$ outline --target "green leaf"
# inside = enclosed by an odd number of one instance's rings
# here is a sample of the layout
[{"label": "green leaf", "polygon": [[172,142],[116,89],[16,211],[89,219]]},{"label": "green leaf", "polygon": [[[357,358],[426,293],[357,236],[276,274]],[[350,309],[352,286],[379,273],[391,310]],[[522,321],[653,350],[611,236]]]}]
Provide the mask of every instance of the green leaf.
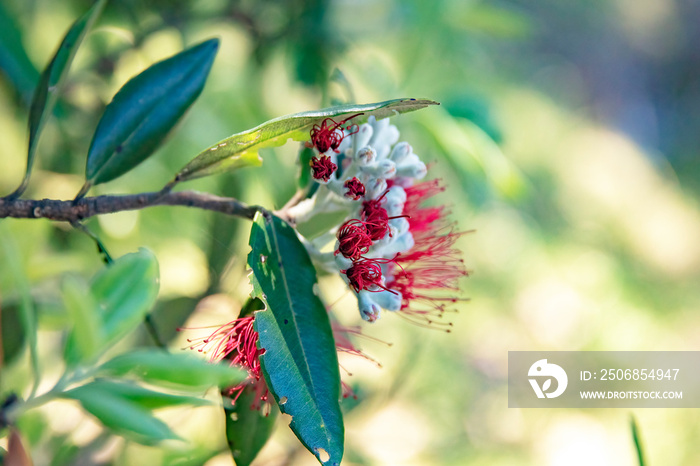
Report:
[{"label": "green leaf", "polygon": [[21,303],[8,304],[3,302],[0,311],[0,339],[2,346],[2,358],[0,361],[0,368],[13,362],[18,356],[22,354],[27,338],[25,326],[22,319]]},{"label": "green leaf", "polygon": [[257,395],[255,390],[245,389],[233,406],[224,402],[224,412],[226,424],[226,437],[236,466],[249,466],[272,434],[274,424],[278,416],[278,410],[273,408],[271,412],[266,415],[258,409],[252,409],[251,405],[256,401]]},{"label": "green leaf", "polygon": [[188,405],[199,406],[212,404],[209,401],[199,397],[175,395],[151,390],[129,382],[119,382],[104,380],[96,380],[90,383],[66,392],[66,396],[71,398],[78,397],[80,393],[86,390],[94,390],[106,392],[110,394],[130,401],[145,409],[149,410],[178,405]]},{"label": "green leaf", "polygon": [[236,385],[244,380],[248,374],[236,368],[218,363],[210,363],[203,359],[187,353],[170,354],[162,350],[137,350],[116,357],[102,365],[98,370],[98,374],[115,376],[119,377],[130,374],[154,385],[167,386],[176,386],[182,388],[191,388],[197,390],[206,389],[212,386],[231,386]]},{"label": "green leaf", "polygon": [[282,146],[290,138],[296,141],[309,140],[309,132],[313,125],[320,124],[325,118],[334,118],[338,121],[354,114],[362,114],[349,120],[347,124],[359,124],[365,122],[372,115],[378,120],[391,116],[424,108],[439,103],[428,100],[405,99],[397,99],[378,103],[361,105],[342,105],[316,111],[304,112],[277,118],[264,123],[257,127],[231,136],[203,151],[181,170],[174,180],[179,182],[233,170],[241,167],[261,165],[262,161],[258,154],[260,148]]},{"label": "green leaf", "polygon": [[159,287],[159,273],[157,260],[153,254],[144,248],[138,252],[125,255],[117,259],[98,273],[92,283],[91,290],[96,300],[103,310],[103,324],[106,346],[115,343],[141,323],[156,301]]},{"label": "green leaf", "polygon": [[255,313],[255,327],[259,335],[259,347],[265,350],[260,360],[265,378],[282,412],[292,416],[290,427],[305,446],[324,464],[339,465],[343,455],[344,427],[339,404],[341,393],[340,378],[336,350],[329,319],[324,305],[314,292],[316,272],[306,251],[292,228],[279,218],[258,213],[255,218],[250,237],[251,252],[248,257],[248,263],[252,270],[253,295],[260,298],[268,308]]},{"label": "green leaf", "polygon": [[4,5],[0,2],[0,68],[4,74],[14,87],[17,93],[21,95],[23,101],[29,104],[39,78],[39,73],[29,58],[23,45],[22,34],[17,26],[16,22],[11,16]]},{"label": "green leaf", "polygon": [[99,313],[99,307],[89,289],[74,277],[69,276],[63,281],[62,291],[63,301],[68,314],[72,321],[72,329],[67,341],[65,359],[70,366],[89,360],[98,354],[103,345],[104,339],[101,319]]},{"label": "green leaf", "polygon": [[87,385],[67,392],[63,396],[79,401],[85,410],[92,414],[104,425],[114,431],[141,443],[150,444],[167,439],[174,439],[178,438],[165,423],[154,417],[150,412],[131,400],[120,395],[96,386]]},{"label": "green leaf", "polygon": [[19,197],[27,187],[34,161],[39,138],[48,116],[51,114],[56,103],[59,89],[84,38],[104,7],[106,0],[98,0],[86,13],[73,24],[67,33],[53,57],[41,76],[34,93],[29,115],[29,137],[27,167],[22,183],[9,197],[14,198]]},{"label": "green leaf", "polygon": [[211,39],[155,64],[133,78],[122,87],[107,107],[98,125],[89,150],[86,169],[87,187],[112,180],[132,169],[151,155],[202,91],[216,54],[219,43],[218,39]]},{"label": "green leaf", "polygon": [[642,442],[640,436],[638,425],[634,416],[631,416],[630,419],[631,432],[639,466],[644,466],[645,464]]}]

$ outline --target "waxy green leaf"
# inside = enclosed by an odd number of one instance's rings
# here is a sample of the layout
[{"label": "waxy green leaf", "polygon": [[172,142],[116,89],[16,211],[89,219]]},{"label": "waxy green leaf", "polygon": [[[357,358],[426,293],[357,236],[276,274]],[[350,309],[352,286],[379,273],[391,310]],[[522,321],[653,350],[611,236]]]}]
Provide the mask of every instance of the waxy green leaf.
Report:
[{"label": "waxy green leaf", "polygon": [[282,412],[292,416],[290,427],[305,446],[324,464],[339,466],[343,455],[344,427],[339,402],[341,387],[336,348],[328,315],[322,301],[315,295],[316,273],[306,250],[291,227],[279,218],[266,214],[257,213],[250,236],[251,251],[248,257],[248,263],[252,270],[250,277],[254,295],[266,303],[267,309],[255,313],[255,328],[259,335],[259,347],[265,351],[260,357],[261,366],[269,387],[279,405]]},{"label": "waxy green leaf", "polygon": [[103,364],[98,370],[98,374],[116,376],[132,375],[152,384],[170,387],[189,388],[197,390],[205,389],[214,386],[227,387],[236,385],[246,378],[247,374],[239,369],[222,363],[212,363],[188,353],[168,353],[162,350],[138,350],[117,356]]},{"label": "waxy green leaf", "polygon": [[64,284],[64,303],[73,321],[73,328],[66,343],[65,356],[67,363],[73,364],[85,361],[100,354],[136,328],[143,320],[156,301],[159,287],[159,274],[157,260],[151,252],[141,248],[139,252],[124,255],[103,268],[95,277],[89,289],[81,289],[80,284],[69,278]]},{"label": "waxy green leaf", "polygon": [[80,194],[85,193],[90,186],[112,180],[132,169],[152,154],[202,91],[216,54],[219,43],[218,39],[211,39],[153,65],[129,81],[120,89],[106,109],[98,125],[89,150],[86,169],[87,182]]},{"label": "waxy green leaf", "polygon": [[151,252],[141,248],[138,252],[125,255],[115,260],[96,275],[91,286],[91,292],[103,311],[103,325],[105,340],[107,346],[119,340],[141,323],[155,303],[159,288],[159,271],[157,259]]},{"label": "waxy green leaf", "polygon": [[262,165],[262,160],[257,153],[260,148],[282,146],[289,139],[300,141],[309,140],[310,131],[313,125],[320,124],[325,118],[332,118],[339,122],[346,118],[355,114],[359,115],[347,121],[347,124],[360,124],[366,121],[370,116],[374,116],[377,120],[399,114],[421,109],[439,103],[430,100],[408,99],[397,99],[378,103],[361,105],[342,105],[315,111],[304,112],[280,117],[269,121],[247,131],[230,136],[202,152],[181,170],[176,177],[175,181],[183,181],[233,170],[241,167]]},{"label": "waxy green leaf", "polygon": [[65,359],[69,366],[88,360],[97,355],[103,346],[104,338],[99,306],[87,286],[74,277],[69,276],[63,281],[62,294],[64,305],[72,322],[72,328],[68,338]]},{"label": "waxy green leaf", "polygon": [[27,187],[34,161],[39,138],[42,130],[48,117],[52,112],[56,103],[59,89],[84,38],[104,7],[106,0],[98,0],[86,13],[73,24],[62,41],[58,49],[42,74],[35,90],[32,100],[29,117],[29,138],[27,164],[25,175],[21,184],[14,193],[8,197],[12,198],[19,197]]},{"label": "waxy green leaf", "polygon": [[4,3],[0,3],[0,69],[7,79],[13,85],[16,92],[27,104],[31,103],[32,96],[39,78],[39,72],[29,58],[23,44],[23,34],[18,27],[17,23],[7,9]]},{"label": "waxy green leaf", "polygon": [[154,417],[151,412],[128,398],[114,392],[95,385],[91,384],[66,392],[63,396],[79,401],[85,410],[92,414],[105,426],[118,433],[141,443],[152,444],[167,439],[174,439],[178,438],[165,423]]},{"label": "waxy green leaf", "polygon": [[247,466],[251,464],[271,435],[279,412],[275,407],[268,413],[264,413],[258,409],[252,409],[251,405],[258,400],[256,391],[251,389],[245,389],[232,407],[225,399],[224,402],[224,412],[226,424],[226,434],[228,445],[234,459],[236,466]]},{"label": "waxy green leaf", "polygon": [[183,405],[188,405],[199,406],[212,404],[209,401],[199,397],[176,395],[151,390],[129,382],[120,382],[105,380],[95,380],[95,381],[68,391],[64,396],[78,399],[81,393],[94,390],[106,392],[110,394],[130,401],[145,409],[149,410],[172,406]]}]

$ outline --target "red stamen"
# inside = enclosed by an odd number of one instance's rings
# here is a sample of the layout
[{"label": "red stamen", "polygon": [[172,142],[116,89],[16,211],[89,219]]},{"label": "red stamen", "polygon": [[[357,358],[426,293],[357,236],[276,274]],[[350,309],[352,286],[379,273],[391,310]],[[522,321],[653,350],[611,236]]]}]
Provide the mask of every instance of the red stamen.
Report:
[{"label": "red stamen", "polygon": [[[338,153],[338,148],[345,137],[356,133],[360,130],[358,125],[350,125],[345,129],[351,132],[346,135],[341,128],[344,123],[363,114],[359,113],[346,118],[337,124],[332,118],[327,118],[322,121],[321,125],[314,125],[310,132],[311,144],[322,154],[331,149]],[[351,131],[354,126],[355,129]]]},{"label": "red stamen", "polygon": [[381,290],[385,290],[397,295],[397,293],[382,284],[382,273],[380,264],[387,264],[395,261],[396,257],[392,259],[375,259],[361,258],[357,260],[346,270],[341,270],[341,273],[345,273],[349,281],[350,286],[358,293],[362,290],[377,292]]},{"label": "red stamen", "polygon": [[345,194],[345,196],[353,199],[354,200],[358,200],[366,194],[366,190],[364,185],[358,178],[354,177],[348,180],[344,183],[344,187],[348,190]]},{"label": "red stamen", "polygon": [[319,158],[315,156],[311,158],[310,165],[313,171],[313,178],[317,180],[322,180],[325,182],[329,181],[330,178],[337,168],[336,164],[332,162],[329,156],[324,155]]},{"label": "red stamen", "polygon": [[254,329],[254,316],[247,316],[233,321],[219,327],[207,337],[198,341],[190,347],[204,353],[211,352],[210,361],[216,362],[226,359],[233,365],[241,367],[248,371],[248,378],[239,384],[225,389],[224,393],[231,397],[233,405],[237,401],[243,391],[249,387],[257,394],[250,409],[258,409],[269,400],[269,391],[262,375],[259,357],[264,351],[257,349],[258,334]]},{"label": "red stamen", "polygon": [[373,242],[366,230],[364,223],[356,219],[351,219],[343,224],[340,228],[337,235],[339,243],[338,250],[334,251],[336,256],[339,252],[345,257],[356,261],[362,255],[367,253]]}]

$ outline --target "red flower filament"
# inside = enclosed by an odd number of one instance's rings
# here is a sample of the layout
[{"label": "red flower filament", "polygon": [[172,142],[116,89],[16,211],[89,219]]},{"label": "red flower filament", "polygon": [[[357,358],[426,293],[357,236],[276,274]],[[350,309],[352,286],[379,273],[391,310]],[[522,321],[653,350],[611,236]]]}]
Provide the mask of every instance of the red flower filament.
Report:
[{"label": "red flower filament", "polygon": [[313,173],[313,178],[317,180],[322,180],[325,182],[329,181],[330,178],[337,168],[337,165],[331,161],[330,157],[323,154],[320,158],[315,156],[311,159],[310,163]]},{"label": "red flower filament", "polygon": [[358,178],[354,177],[348,180],[344,184],[344,188],[347,189],[345,196],[350,198],[353,200],[358,200],[366,194],[366,190],[364,185]]},{"label": "red flower filament", "polygon": [[454,225],[447,221],[445,207],[420,207],[421,202],[444,190],[437,179],[406,188],[407,199],[403,211],[409,215],[410,230],[415,240],[415,246],[393,262],[401,268],[392,270],[386,286],[401,293],[403,302],[400,315],[417,324],[434,328],[451,327],[451,323],[441,323],[435,319],[443,317],[444,313],[451,310],[448,306],[464,299],[455,296],[459,289],[458,280],[468,274],[455,243],[463,233],[453,230]]},{"label": "red flower filament", "polygon": [[351,219],[343,224],[339,230],[337,235],[339,243],[338,248],[335,252],[335,256],[340,252],[343,256],[352,260],[358,260],[360,256],[368,252],[373,243],[365,228],[364,223],[356,219]]},{"label": "red flower filament", "polygon": [[257,393],[251,409],[260,409],[262,405],[269,401],[269,391],[261,372],[259,357],[264,351],[257,348],[258,334],[253,328],[254,316],[247,316],[233,321],[219,327],[209,336],[194,343],[190,348],[204,353],[211,352],[211,362],[227,359],[232,366],[238,366],[247,370],[248,378],[236,386],[230,387],[222,392],[230,396],[233,404],[237,401],[243,391],[249,387]]},{"label": "red flower filament", "polygon": [[344,123],[355,117],[362,115],[362,113],[358,113],[347,118],[338,123],[331,118],[327,118],[322,121],[321,125],[314,125],[310,131],[311,145],[317,149],[322,154],[331,149],[338,153],[338,148],[345,137],[356,133],[360,128],[356,125],[351,125],[346,128],[350,133],[345,135],[341,128]]}]

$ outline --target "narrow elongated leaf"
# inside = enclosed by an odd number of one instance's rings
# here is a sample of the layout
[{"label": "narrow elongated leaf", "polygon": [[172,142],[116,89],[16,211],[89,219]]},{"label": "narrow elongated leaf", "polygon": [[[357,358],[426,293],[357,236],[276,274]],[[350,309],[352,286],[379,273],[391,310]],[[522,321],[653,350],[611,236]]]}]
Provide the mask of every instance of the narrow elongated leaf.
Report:
[{"label": "narrow elongated leaf", "polygon": [[96,417],[102,424],[116,432],[142,443],[149,444],[156,443],[161,440],[178,438],[165,423],[156,418],[147,410],[127,398],[95,386],[86,386],[66,392],[64,396],[80,401],[84,409]]},{"label": "narrow elongated leaf", "polygon": [[117,341],[141,323],[156,301],[159,287],[159,273],[157,260],[153,254],[144,248],[135,253],[128,254],[119,258],[96,275],[91,287],[91,291],[103,311],[103,324],[105,343],[108,345]]},{"label": "narrow elongated leaf", "polygon": [[94,390],[106,392],[110,394],[130,401],[145,409],[149,410],[178,405],[188,405],[199,406],[211,404],[209,401],[199,397],[176,395],[154,391],[129,382],[118,382],[106,380],[97,380],[90,383],[66,392],[64,396],[71,398],[79,399],[80,394],[87,390]]},{"label": "narrow elongated leaf", "polygon": [[70,365],[89,360],[96,355],[103,346],[104,338],[99,307],[89,289],[75,278],[70,276],[65,279],[62,290],[63,301],[72,322],[72,329],[66,347],[66,362]]},{"label": "narrow elongated leaf", "polygon": [[103,364],[98,370],[98,374],[104,375],[121,376],[130,374],[150,383],[163,386],[178,386],[182,388],[204,389],[214,386],[231,386],[236,385],[245,379],[247,374],[239,369],[223,364],[210,363],[203,359],[186,353],[171,354],[160,350],[138,350],[118,356]]},{"label": "narrow elongated leaf", "polygon": [[88,186],[109,181],[129,171],[150,156],[189,107],[201,93],[218,49],[218,39],[211,39],[153,65],[124,85],[106,108],[97,128],[88,153],[86,172]]},{"label": "narrow elongated leaf", "polygon": [[38,141],[45,122],[55,106],[60,85],[67,74],[74,57],[84,38],[106,3],[106,0],[98,0],[93,7],[74,23],[70,28],[50,62],[42,74],[33,96],[29,117],[29,137],[27,167],[23,181],[16,191],[9,196],[12,198],[20,196],[26,189],[35,157]]},{"label": "narrow elongated leaf", "polygon": [[266,381],[282,412],[292,416],[290,427],[305,446],[324,464],[339,465],[343,455],[344,427],[339,402],[341,394],[340,379],[336,350],[328,315],[323,304],[314,292],[316,272],[306,251],[291,227],[279,218],[258,213],[255,218],[250,237],[251,252],[248,257],[248,263],[252,270],[250,277],[254,294],[266,304],[267,310],[255,312],[255,327],[259,335],[259,346],[265,352],[259,357]]},{"label": "narrow elongated leaf", "polygon": [[183,181],[232,170],[245,166],[258,166],[263,162],[257,153],[260,148],[281,146],[289,139],[300,141],[309,140],[309,133],[313,125],[320,124],[325,118],[332,118],[339,122],[345,118],[357,114],[361,114],[349,120],[346,124],[359,124],[364,122],[371,116],[379,119],[424,108],[439,103],[422,99],[397,99],[378,103],[361,105],[341,105],[316,111],[304,112],[276,118],[247,131],[230,136],[202,152],[181,170],[176,177],[176,181]]},{"label": "narrow elongated leaf", "polygon": [[274,424],[278,416],[278,409],[273,409],[269,414],[264,414],[260,410],[250,408],[258,396],[254,390],[245,389],[233,406],[224,402],[224,410],[226,425],[226,434],[228,445],[234,459],[236,466],[249,466],[272,434]]},{"label": "narrow elongated leaf", "polygon": [[638,425],[634,416],[631,416],[630,421],[631,432],[639,466],[645,466],[644,451]]},{"label": "narrow elongated leaf", "polygon": [[0,2],[0,68],[9,81],[12,83],[17,93],[22,96],[22,100],[29,104],[31,101],[32,95],[38,81],[39,76],[39,72],[29,58],[23,45],[22,34],[17,26],[17,23],[7,10],[4,4]]}]

